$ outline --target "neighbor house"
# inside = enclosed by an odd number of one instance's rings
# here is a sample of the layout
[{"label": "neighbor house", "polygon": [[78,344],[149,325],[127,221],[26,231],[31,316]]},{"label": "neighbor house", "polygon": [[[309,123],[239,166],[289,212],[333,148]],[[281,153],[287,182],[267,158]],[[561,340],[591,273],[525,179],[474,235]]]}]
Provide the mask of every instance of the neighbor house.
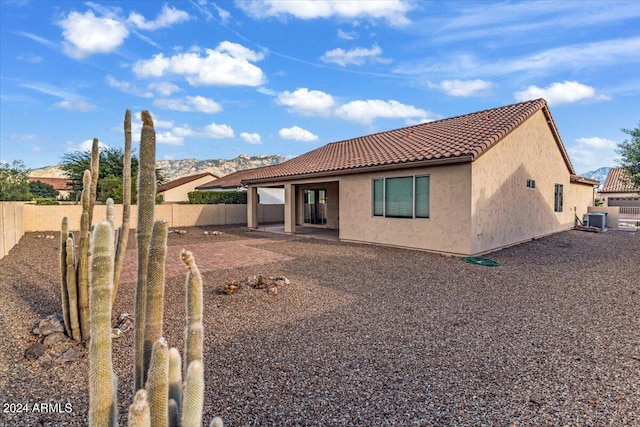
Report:
[{"label": "neighbor house", "polygon": [[[242,183],[242,179],[247,179],[254,175],[259,168],[240,170],[202,185],[196,187],[196,191],[245,191],[248,189]],[[258,188],[259,202],[261,204],[284,204],[284,190],[281,188]]]},{"label": "neighbor house", "polygon": [[52,185],[53,189],[59,191],[57,198],[61,200],[69,198],[71,193],[73,190],[72,186],[72,182],[67,178],[41,177],[28,177],[29,182],[35,182],[39,181],[45,184]]},{"label": "neighbor house", "polygon": [[328,144],[280,164],[262,168],[243,182],[248,188],[248,227],[258,227],[256,196],[258,187],[283,188],[285,192],[285,232],[295,233],[298,226],[311,226],[338,229],[340,240],[411,248],[455,255],[477,255],[553,233],[572,228],[576,217],[580,218],[594,202],[594,186],[599,182],[576,175],[545,100],[539,99]]},{"label": "neighbor house", "polygon": [[635,187],[625,170],[621,168],[611,168],[609,172],[602,188],[598,193],[599,198],[603,201],[604,206],[633,207],[640,207],[640,188]]},{"label": "neighbor house", "polygon": [[182,177],[163,184],[158,187],[158,194],[162,196],[164,202],[188,202],[188,193],[194,191],[197,186],[210,182],[214,179],[217,179],[217,176],[209,172],[205,172],[197,174]]}]

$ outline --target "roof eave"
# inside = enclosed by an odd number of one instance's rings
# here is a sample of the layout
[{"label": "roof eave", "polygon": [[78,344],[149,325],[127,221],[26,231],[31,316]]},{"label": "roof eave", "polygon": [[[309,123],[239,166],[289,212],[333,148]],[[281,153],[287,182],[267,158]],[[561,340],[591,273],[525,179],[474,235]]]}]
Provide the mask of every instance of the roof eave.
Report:
[{"label": "roof eave", "polygon": [[302,179],[325,178],[331,176],[338,176],[392,170],[398,170],[430,166],[434,166],[472,162],[474,158],[470,155],[408,162],[393,164],[388,164],[327,171],[313,173],[289,175],[270,178],[248,179],[242,181],[243,186],[249,185],[266,183],[290,181]]}]

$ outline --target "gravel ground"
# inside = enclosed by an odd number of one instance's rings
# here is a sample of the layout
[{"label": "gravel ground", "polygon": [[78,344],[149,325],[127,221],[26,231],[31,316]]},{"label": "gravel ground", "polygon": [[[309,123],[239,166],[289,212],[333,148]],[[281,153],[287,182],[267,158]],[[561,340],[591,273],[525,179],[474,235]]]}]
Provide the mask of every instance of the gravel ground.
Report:
[{"label": "gravel ground", "polygon": [[[593,233],[569,231],[489,254],[502,265],[494,268],[464,263],[461,259],[414,251],[309,239],[292,239],[259,247],[296,258],[282,263],[205,273],[205,353],[206,375],[205,421],[219,414],[228,426],[376,425],[433,426],[640,426],[640,233],[609,232]],[[57,266],[58,238],[47,240],[28,233],[0,264],[0,322],[4,338],[0,342],[0,392],[3,404],[0,425],[84,425],[88,413],[87,358],[73,363],[43,365],[25,360],[23,353],[33,340],[29,331],[39,319],[60,310]],[[184,321],[184,278],[178,277],[166,281],[165,335],[171,345],[182,349]],[[114,340],[115,369],[119,379],[120,425],[126,425],[126,410],[132,399],[132,332]],[[252,274],[284,275],[292,281],[276,297],[248,287],[231,296],[220,294],[225,282]],[[58,404],[54,413],[12,413],[10,403],[34,405],[41,402]],[[122,285],[113,314],[133,311],[133,285]],[[269,234],[226,227],[224,239],[248,239]],[[170,235],[170,245],[205,239],[197,227],[184,236]]]}]

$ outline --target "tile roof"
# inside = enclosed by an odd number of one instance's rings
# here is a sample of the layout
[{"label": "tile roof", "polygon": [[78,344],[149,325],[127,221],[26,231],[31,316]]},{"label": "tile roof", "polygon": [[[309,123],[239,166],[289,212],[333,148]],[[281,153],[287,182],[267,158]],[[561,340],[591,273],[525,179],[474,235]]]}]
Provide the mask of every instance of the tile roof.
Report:
[{"label": "tile roof", "polygon": [[163,184],[159,186],[158,191],[160,193],[180,186],[196,180],[206,176],[210,176],[216,178],[217,176],[209,172],[205,172],[199,174],[187,176],[182,177],[177,179]]},{"label": "tile roof", "polygon": [[59,190],[66,191],[72,190],[72,185],[71,181],[67,178],[40,177],[29,177],[29,182],[34,182],[39,181],[43,183],[51,185],[55,190]]},{"label": "tile roof", "polygon": [[630,180],[628,175],[623,168],[611,168],[608,174],[602,189],[600,192],[627,192],[636,193],[640,192],[640,189],[636,188]]},{"label": "tile roof", "polygon": [[282,163],[264,168],[256,173],[253,178],[242,180],[246,183],[285,180],[289,177],[318,176],[357,172],[362,169],[379,168],[390,169],[440,163],[473,161],[502,139],[539,110],[543,110],[570,173],[575,173],[544,99],[537,99],[506,106],[374,134],[337,142],[331,143]]},{"label": "tile roof", "polygon": [[197,190],[207,190],[217,188],[233,188],[242,187],[241,181],[244,179],[248,179],[255,175],[257,170],[262,168],[261,166],[260,168],[256,168],[241,170],[232,173],[223,177],[217,179],[205,184],[196,187]]}]

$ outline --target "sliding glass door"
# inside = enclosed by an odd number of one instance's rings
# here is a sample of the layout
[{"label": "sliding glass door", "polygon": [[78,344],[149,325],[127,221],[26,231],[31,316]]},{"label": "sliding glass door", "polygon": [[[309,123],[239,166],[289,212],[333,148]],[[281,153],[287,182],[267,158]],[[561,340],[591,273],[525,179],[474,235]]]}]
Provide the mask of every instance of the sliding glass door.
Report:
[{"label": "sliding glass door", "polygon": [[315,189],[311,190],[304,190],[304,224],[322,225],[326,225],[327,208],[326,199],[326,189]]}]

